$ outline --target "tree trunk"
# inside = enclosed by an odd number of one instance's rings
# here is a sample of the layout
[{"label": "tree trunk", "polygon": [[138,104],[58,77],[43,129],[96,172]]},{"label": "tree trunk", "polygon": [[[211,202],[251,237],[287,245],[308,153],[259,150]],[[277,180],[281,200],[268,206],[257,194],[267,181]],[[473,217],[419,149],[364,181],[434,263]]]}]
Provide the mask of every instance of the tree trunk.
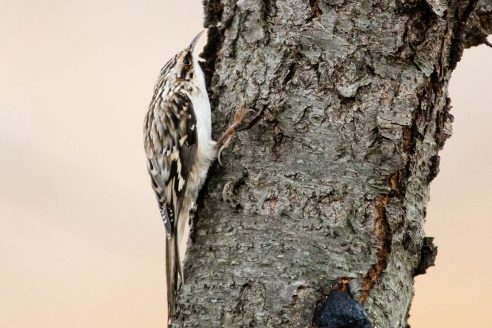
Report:
[{"label": "tree trunk", "polygon": [[193,243],[189,248],[185,270],[186,281],[179,295],[175,327],[406,327],[413,294],[414,275],[423,273],[433,262],[436,250],[423,230],[430,183],[439,170],[439,151],[451,133],[450,101],[447,94],[448,82],[465,46],[480,44],[491,31],[491,1],[478,1],[414,0],[205,0],[206,26],[209,30],[209,41],[203,55],[215,119],[214,130],[217,136],[228,125],[237,109],[243,105],[253,110],[246,130],[240,132],[223,157],[224,166],[212,169],[198,214]]}]

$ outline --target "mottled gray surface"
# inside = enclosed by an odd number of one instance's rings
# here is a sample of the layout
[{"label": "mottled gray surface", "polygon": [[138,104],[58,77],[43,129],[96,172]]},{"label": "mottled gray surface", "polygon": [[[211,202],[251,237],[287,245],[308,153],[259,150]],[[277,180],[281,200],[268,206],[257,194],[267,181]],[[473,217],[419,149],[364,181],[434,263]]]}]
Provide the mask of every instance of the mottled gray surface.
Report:
[{"label": "mottled gray surface", "polygon": [[310,327],[316,304],[339,277],[352,277],[351,290],[364,307],[375,327],[405,327],[413,293],[414,271],[419,265],[424,238],[423,226],[430,183],[437,173],[439,164],[438,152],[451,133],[452,117],[446,91],[450,74],[461,55],[466,26],[464,19],[469,16],[476,1],[274,0],[205,0],[206,24],[209,29],[209,42],[205,54],[217,136],[227,126],[239,106],[246,105],[258,114],[250,129],[240,133],[222,159],[226,166],[213,169],[199,214],[194,245],[189,248],[185,272],[186,282],[179,296],[176,327]]}]

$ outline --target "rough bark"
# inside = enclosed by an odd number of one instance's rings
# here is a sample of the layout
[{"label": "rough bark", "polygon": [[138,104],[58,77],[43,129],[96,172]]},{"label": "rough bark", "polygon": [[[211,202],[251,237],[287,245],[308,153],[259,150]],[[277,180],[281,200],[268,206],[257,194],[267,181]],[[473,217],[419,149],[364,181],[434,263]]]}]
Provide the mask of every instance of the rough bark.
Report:
[{"label": "rough bark", "polygon": [[[193,242],[188,251],[185,273],[186,282],[179,296],[175,327],[344,327],[355,312],[360,320],[353,327],[394,327],[407,327],[407,318],[413,295],[414,276],[423,273],[433,262],[436,250],[423,230],[430,183],[439,171],[439,151],[451,133],[450,101],[447,94],[448,82],[465,46],[478,45],[490,31],[490,1],[478,1],[404,0],[205,0],[206,26],[209,30],[209,41],[203,55],[215,119],[214,129],[219,135],[242,104],[254,110],[248,129],[238,134],[232,146],[223,155],[224,167],[215,167],[204,191]],[[350,313],[342,313],[344,308],[354,308]]]}]

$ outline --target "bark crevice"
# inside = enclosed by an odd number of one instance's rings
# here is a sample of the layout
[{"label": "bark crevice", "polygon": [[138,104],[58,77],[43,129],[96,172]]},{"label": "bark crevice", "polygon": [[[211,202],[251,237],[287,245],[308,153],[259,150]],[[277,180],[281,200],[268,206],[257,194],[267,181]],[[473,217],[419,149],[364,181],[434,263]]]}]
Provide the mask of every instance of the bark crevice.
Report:
[{"label": "bark crevice", "polygon": [[363,305],[367,300],[373,287],[380,281],[387,267],[391,251],[392,235],[390,225],[386,215],[386,208],[391,197],[387,195],[382,195],[373,202],[370,206],[373,213],[374,231],[375,236],[379,245],[376,251],[376,261],[364,277],[362,283],[362,290],[360,298],[360,301]]}]

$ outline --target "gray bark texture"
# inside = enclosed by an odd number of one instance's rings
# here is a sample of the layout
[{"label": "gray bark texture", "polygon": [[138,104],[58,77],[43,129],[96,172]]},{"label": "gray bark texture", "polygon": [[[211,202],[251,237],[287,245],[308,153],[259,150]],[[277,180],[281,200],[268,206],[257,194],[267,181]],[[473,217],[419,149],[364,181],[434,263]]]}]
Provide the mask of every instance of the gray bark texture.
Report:
[{"label": "gray bark texture", "polygon": [[243,131],[239,132],[230,148],[223,153],[224,166],[213,168],[203,194],[185,267],[186,282],[179,295],[175,327],[406,327],[413,294],[414,277],[432,265],[437,250],[423,230],[430,183],[438,172],[440,150],[451,133],[452,118],[447,90],[449,79],[465,47],[481,44],[492,30],[492,5],[490,0],[412,0],[205,0],[205,25],[209,30],[209,40],[203,54],[214,116],[214,131],[218,136],[232,120],[237,109],[243,105],[253,110]]}]

